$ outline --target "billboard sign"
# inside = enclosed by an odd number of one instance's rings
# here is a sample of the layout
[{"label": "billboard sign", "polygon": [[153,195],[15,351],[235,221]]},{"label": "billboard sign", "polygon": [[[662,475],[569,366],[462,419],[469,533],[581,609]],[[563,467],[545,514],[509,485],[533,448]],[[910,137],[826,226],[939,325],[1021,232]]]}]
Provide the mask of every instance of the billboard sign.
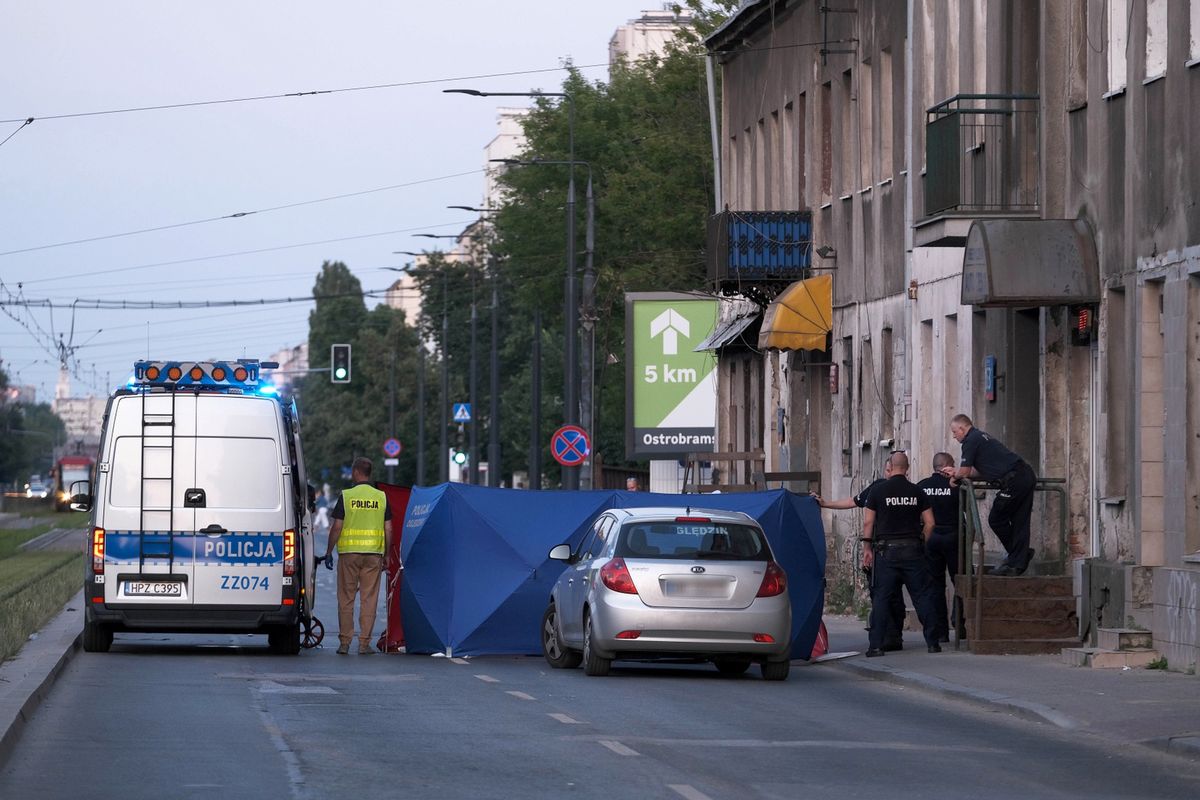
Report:
[{"label": "billboard sign", "polygon": [[711,351],[694,352],[694,348],[712,333],[717,323],[718,300],[674,291],[648,293],[626,293],[626,449],[628,458],[677,458],[691,452],[712,452],[715,448],[716,395],[716,357]]}]

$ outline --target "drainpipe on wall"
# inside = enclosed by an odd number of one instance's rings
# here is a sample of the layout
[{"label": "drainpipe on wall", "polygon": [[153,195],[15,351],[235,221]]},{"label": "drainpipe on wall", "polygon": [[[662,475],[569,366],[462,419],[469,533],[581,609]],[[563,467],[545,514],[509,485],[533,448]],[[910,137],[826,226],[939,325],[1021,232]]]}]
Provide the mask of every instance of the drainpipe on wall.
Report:
[{"label": "drainpipe on wall", "polygon": [[[914,88],[913,47],[915,8],[915,0],[909,0],[906,5],[906,31],[904,64],[905,86],[904,98],[905,142],[904,148],[906,176],[904,206],[904,245],[905,249],[903,286],[910,287],[913,276],[913,262],[914,187],[917,177],[914,166],[917,161],[914,156],[913,117]],[[917,339],[914,335],[913,324],[913,305],[916,299],[907,299],[904,305],[905,352],[904,358],[902,402],[905,413],[902,417],[904,431],[896,430],[894,434],[896,439],[911,448],[916,439],[908,413],[913,401],[912,393],[913,355]]]},{"label": "drainpipe on wall", "polygon": [[705,59],[707,88],[714,173],[714,213],[720,213],[723,208],[721,159],[715,88],[715,81],[713,63],[714,55],[708,54]]}]

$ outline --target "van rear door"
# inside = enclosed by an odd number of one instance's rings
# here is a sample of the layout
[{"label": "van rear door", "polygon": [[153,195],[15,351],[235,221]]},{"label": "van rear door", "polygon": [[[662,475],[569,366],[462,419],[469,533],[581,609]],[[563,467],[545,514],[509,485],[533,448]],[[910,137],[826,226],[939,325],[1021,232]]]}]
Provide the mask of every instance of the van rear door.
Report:
[{"label": "van rear door", "polygon": [[196,515],[185,494],[194,483],[195,457],[195,397],[171,392],[124,396],[117,399],[110,416],[110,449],[103,455],[109,468],[98,524],[106,530],[105,564],[105,604],[191,604],[194,582],[192,548]]},{"label": "van rear door", "polygon": [[199,605],[278,607],[282,601],[284,534],[290,519],[287,503],[285,459],[281,442],[285,442],[280,409],[274,399],[233,395],[202,395],[197,398],[197,434],[195,438],[195,491],[202,494],[202,504],[195,509],[195,557],[194,602]]}]

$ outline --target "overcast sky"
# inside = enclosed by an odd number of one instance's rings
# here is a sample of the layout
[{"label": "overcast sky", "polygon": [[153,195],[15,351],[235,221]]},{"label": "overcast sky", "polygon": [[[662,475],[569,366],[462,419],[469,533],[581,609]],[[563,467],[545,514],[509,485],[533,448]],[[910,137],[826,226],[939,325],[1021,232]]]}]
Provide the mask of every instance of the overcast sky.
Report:
[{"label": "overcast sky", "polygon": [[[6,289],[29,298],[203,300],[275,298],[308,294],[323,260],[343,260],[368,289],[384,289],[395,276],[381,268],[405,263],[393,250],[427,250],[433,240],[412,237],[415,232],[456,233],[471,216],[444,206],[481,203],[483,148],[496,132],[495,108],[515,103],[443,94],[442,89],[461,85],[497,91],[554,90],[562,81],[561,63],[602,65],[614,28],[661,4],[654,0],[462,0],[458,2],[230,2],[6,2],[0,32],[0,120],[38,120],[0,123],[0,159],[0,276]],[[311,303],[250,309],[134,311],[7,310],[46,332],[73,334],[86,381],[74,383],[74,394],[107,393],[106,383],[123,383],[136,358],[265,357],[305,340]],[[21,324],[0,313],[0,359],[13,382],[37,386],[39,401],[53,398],[58,363]],[[465,80],[279,99],[58,119],[53,115],[463,77]],[[67,246],[42,246],[206,219],[466,172],[472,174],[300,207]],[[606,69],[599,66],[584,70],[590,79],[605,79]],[[530,74],[464,78],[523,71]]]}]

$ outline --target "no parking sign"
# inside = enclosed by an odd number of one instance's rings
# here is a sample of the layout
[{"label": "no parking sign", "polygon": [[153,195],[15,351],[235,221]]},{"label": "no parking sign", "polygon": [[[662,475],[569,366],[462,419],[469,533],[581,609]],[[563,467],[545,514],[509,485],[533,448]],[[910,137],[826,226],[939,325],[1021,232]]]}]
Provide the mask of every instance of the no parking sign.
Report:
[{"label": "no parking sign", "polygon": [[573,425],[565,425],[556,430],[551,439],[551,452],[556,461],[561,465],[567,467],[576,467],[582,465],[590,452],[590,443],[587,433],[580,427]]}]

